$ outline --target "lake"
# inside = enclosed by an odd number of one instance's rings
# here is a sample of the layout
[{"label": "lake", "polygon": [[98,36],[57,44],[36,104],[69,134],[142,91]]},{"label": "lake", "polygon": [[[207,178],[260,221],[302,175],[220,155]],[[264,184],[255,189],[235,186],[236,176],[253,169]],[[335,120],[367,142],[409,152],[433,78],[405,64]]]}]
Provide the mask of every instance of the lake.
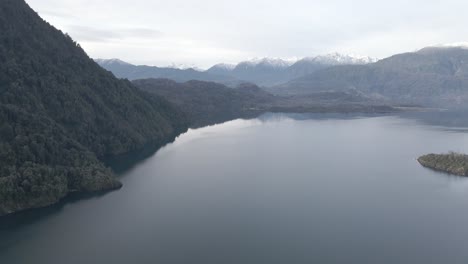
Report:
[{"label": "lake", "polygon": [[218,125],[188,131],[150,157],[118,172],[124,186],[121,190],[84,199],[72,199],[50,208],[32,211],[0,219],[0,263],[11,264],[139,263],[184,264],[231,264],[384,263],[468,263],[468,179],[434,172],[420,166],[415,159],[422,154],[453,151],[468,152],[468,132],[464,114],[457,115],[452,123],[448,114],[415,113],[399,116],[373,116],[290,114],[266,114],[253,120],[237,120]]}]

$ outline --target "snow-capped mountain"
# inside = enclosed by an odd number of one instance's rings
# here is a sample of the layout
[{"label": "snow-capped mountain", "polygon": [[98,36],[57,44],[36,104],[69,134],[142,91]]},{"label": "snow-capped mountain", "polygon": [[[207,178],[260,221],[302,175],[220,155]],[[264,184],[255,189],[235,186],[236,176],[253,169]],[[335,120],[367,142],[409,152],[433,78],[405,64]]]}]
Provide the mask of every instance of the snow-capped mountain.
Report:
[{"label": "snow-capped mountain", "polygon": [[314,57],[308,57],[301,60],[305,61],[312,62],[328,65],[353,65],[366,64],[373,63],[377,61],[377,59],[369,57],[370,56],[359,56],[351,55],[336,53],[332,53],[325,55],[321,55]]},{"label": "snow-capped mountain", "polygon": [[250,60],[241,62],[236,65],[228,64],[217,64],[206,71],[209,73],[219,75],[230,76],[242,81],[253,82],[262,85],[269,85],[279,83],[286,79],[287,70],[292,64],[293,62],[277,58],[256,58]]},{"label": "snow-capped mountain", "polygon": [[254,59],[237,64],[237,66],[229,72],[231,76],[233,76],[238,79],[246,81],[255,83],[261,85],[273,85],[281,82],[285,79],[287,79],[287,69],[291,66],[291,62],[282,59],[276,58],[263,58],[259,59]]},{"label": "snow-capped mountain", "polygon": [[[329,54],[312,57],[307,57],[299,60],[297,59],[265,58],[257,58],[241,62],[236,65],[228,64],[217,64],[206,71],[213,74],[230,75],[239,79],[255,82],[258,84],[270,85],[277,82],[276,80],[281,80],[309,74],[317,70],[327,67],[339,65],[345,65],[349,64],[353,65],[373,63],[377,61],[376,59],[366,56],[356,56],[337,53],[333,53]],[[259,83],[259,78],[263,80]]]},{"label": "snow-capped mountain", "polygon": [[257,58],[239,63],[236,67],[261,67],[280,68],[286,68],[292,65],[291,61],[284,60],[280,58]]},{"label": "snow-capped mountain", "polygon": [[220,63],[213,66],[206,71],[207,72],[211,74],[224,75],[229,75],[236,66],[237,65],[232,64]]},{"label": "snow-capped mountain", "polygon": [[118,59],[103,60],[99,59],[95,60],[103,67],[114,72],[117,76],[130,79],[153,78],[169,78],[175,80],[191,80],[189,79],[217,81],[224,83],[251,82],[261,86],[271,86],[281,84],[293,79],[307,75],[331,66],[351,64],[353,65],[373,63],[377,60],[369,57],[347,55],[336,53],[304,58],[299,60],[295,59],[287,59],[264,57],[266,58],[257,58],[241,62],[236,65],[223,63],[217,64],[205,71],[199,70],[194,64],[173,64],[168,67],[135,66]]},{"label": "snow-capped mountain", "polygon": [[173,63],[166,67],[165,68],[179,69],[182,70],[186,70],[191,69],[199,71],[203,71],[203,70],[199,68],[196,64],[189,64],[177,63]]},{"label": "snow-capped mountain", "polygon": [[307,57],[300,60],[287,69],[289,73],[288,78],[292,79],[297,78],[311,74],[319,70],[333,66],[342,65],[360,65],[372,63],[376,62],[378,60],[373,58],[365,56],[356,56],[348,55],[337,53],[332,53],[325,55],[321,55],[314,57]]},{"label": "snow-capped mountain", "polygon": [[220,63],[215,65],[211,68],[214,68],[226,70],[232,70],[237,66],[234,64]]}]

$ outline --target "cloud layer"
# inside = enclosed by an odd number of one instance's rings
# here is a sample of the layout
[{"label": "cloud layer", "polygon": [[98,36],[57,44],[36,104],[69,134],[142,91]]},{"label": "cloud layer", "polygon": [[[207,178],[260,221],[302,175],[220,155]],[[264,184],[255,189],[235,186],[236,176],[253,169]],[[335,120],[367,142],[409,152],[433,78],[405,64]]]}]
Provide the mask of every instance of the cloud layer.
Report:
[{"label": "cloud layer", "polygon": [[468,7],[468,1],[453,0],[439,1],[423,0],[405,1],[401,0],[383,1],[359,0],[355,1],[341,0],[318,1],[314,0],[292,0],[288,1],[244,0],[231,1],[217,0],[201,0],[197,1],[179,0],[164,1],[156,0],[26,0],[44,18],[67,33],[79,42],[92,57],[108,58],[117,57],[134,63],[158,65],[184,64],[194,64],[204,67],[220,62],[233,63],[253,57],[303,57],[332,52],[352,53],[382,58],[396,53],[415,50],[424,46],[467,41],[463,36],[468,36],[468,17],[464,14]]}]

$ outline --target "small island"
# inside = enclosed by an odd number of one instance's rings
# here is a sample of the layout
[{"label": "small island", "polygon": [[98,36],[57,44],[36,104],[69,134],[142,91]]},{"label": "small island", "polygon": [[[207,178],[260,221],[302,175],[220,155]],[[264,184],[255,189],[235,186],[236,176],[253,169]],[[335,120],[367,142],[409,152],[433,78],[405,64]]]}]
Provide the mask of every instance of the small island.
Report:
[{"label": "small island", "polygon": [[430,154],[422,156],[418,158],[418,162],[423,166],[434,170],[451,174],[461,176],[468,176],[468,155],[452,152],[446,154]]}]

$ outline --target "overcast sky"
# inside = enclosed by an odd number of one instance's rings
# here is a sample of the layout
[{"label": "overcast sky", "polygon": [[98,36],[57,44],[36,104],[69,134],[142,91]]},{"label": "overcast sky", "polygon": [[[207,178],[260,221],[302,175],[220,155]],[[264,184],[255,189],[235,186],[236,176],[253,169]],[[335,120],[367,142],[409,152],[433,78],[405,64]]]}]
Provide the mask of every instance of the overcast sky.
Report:
[{"label": "overcast sky", "polygon": [[468,0],[447,0],[443,1],[425,0],[395,0],[389,1],[367,0],[289,0],[285,1],[265,0],[164,0],[26,0],[43,18],[58,28],[70,34],[94,58],[119,58],[132,63],[165,66],[173,64],[195,65],[204,68],[220,62],[233,63],[256,57],[271,57],[294,58],[337,52],[382,58],[397,53],[416,50],[425,46],[468,41]]}]

